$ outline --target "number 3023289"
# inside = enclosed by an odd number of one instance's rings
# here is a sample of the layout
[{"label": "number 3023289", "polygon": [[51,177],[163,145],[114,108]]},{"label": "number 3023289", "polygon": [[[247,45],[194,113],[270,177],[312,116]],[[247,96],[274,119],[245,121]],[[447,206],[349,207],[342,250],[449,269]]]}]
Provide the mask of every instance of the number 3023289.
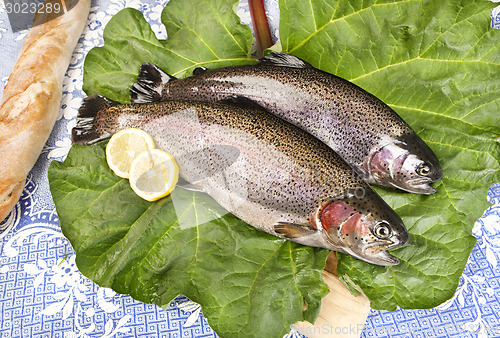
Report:
[{"label": "number 3023289", "polygon": [[58,14],[62,12],[63,8],[59,2],[53,3],[45,3],[39,2],[41,3],[31,2],[31,3],[12,1],[5,1],[5,7],[7,14],[33,14],[37,12],[42,13],[50,14],[54,13]]}]

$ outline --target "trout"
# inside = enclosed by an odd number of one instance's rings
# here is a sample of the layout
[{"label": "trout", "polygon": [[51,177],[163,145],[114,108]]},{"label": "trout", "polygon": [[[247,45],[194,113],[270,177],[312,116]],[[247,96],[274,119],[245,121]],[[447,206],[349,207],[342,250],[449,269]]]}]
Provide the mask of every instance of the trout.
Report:
[{"label": "trout", "polygon": [[261,109],[251,109],[221,104],[189,101],[167,101],[143,104],[121,104],[101,96],[94,95],[85,99],[78,113],[76,126],[72,131],[73,143],[87,145],[103,140],[125,128],[140,128],[152,136],[157,147],[172,154],[177,162],[180,176],[193,188],[206,193],[227,210],[250,225],[273,235],[305,245],[324,248],[345,253],[370,263],[381,265],[395,265],[400,261],[386,250],[406,244],[409,236],[401,219],[370,186],[355,174],[347,163],[330,148],[313,136],[285,121]]},{"label": "trout", "polygon": [[140,70],[138,80],[131,89],[132,102],[139,103],[173,99],[181,99],[212,102],[223,101],[244,105],[258,105],[279,117],[310,133],[325,143],[339,154],[367,183],[400,189],[408,192],[420,194],[432,194],[437,190],[429,184],[442,178],[442,171],[438,159],[430,148],[394,110],[377,98],[349,81],[315,68],[308,63],[294,56],[283,53],[272,53],[272,55],[260,59],[258,64],[249,66],[236,66],[210,70],[200,67],[194,70],[193,76],[183,79],[177,79],[169,75],[157,66],[147,63],[143,64]]}]

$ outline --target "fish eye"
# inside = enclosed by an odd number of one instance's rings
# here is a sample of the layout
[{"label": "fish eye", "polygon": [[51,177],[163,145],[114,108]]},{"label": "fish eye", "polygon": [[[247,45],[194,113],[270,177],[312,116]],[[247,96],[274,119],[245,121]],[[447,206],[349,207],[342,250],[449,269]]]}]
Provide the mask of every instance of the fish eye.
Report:
[{"label": "fish eye", "polygon": [[388,223],[384,221],[380,222],[375,226],[375,227],[373,231],[375,236],[380,239],[386,239],[390,237],[392,232],[390,227]]},{"label": "fish eye", "polygon": [[428,176],[431,172],[431,165],[426,162],[424,162],[419,165],[416,170],[419,175],[424,176]]}]

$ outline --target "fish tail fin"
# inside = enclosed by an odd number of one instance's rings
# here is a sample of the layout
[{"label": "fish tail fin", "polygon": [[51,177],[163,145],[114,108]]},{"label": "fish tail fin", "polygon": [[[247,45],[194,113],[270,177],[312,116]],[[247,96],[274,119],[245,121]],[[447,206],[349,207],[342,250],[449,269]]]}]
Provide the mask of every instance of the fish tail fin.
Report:
[{"label": "fish tail fin", "polygon": [[76,125],[72,130],[72,143],[75,144],[90,145],[110,137],[110,133],[105,131],[101,128],[98,128],[99,112],[104,111],[113,106],[120,105],[120,103],[109,99],[100,95],[94,95],[85,98],[82,105],[79,109],[76,120]]},{"label": "fish tail fin", "polygon": [[176,78],[168,74],[159,67],[153,64],[145,62],[140,68],[137,82],[133,84],[130,90],[131,102],[134,103],[144,103],[160,101],[163,89],[167,83],[173,80],[176,80]]}]

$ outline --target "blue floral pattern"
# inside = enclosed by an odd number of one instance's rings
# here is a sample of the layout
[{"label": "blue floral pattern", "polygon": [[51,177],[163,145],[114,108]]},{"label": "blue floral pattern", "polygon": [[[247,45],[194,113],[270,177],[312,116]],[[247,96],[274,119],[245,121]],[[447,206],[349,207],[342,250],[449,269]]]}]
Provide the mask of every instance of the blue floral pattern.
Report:
[{"label": "blue floral pattern", "polygon": [[[107,1],[93,1],[86,29],[76,48],[64,81],[61,114],[39,160],[30,174],[21,199],[7,219],[0,223],[0,309],[2,316],[0,323],[0,337],[216,337],[203,316],[201,306],[180,295],[165,309],[135,301],[130,296],[120,295],[109,289],[100,287],[81,275],[76,266],[74,252],[66,238],[62,235],[57,214],[50,196],[46,172],[51,160],[64,160],[71,146],[70,132],[75,123],[76,114],[84,94],[81,90],[84,58],[89,49],[103,44],[102,35],[104,27],[111,17],[124,7],[132,7],[141,10],[159,38],[166,39],[165,27],[160,23],[161,10],[168,1],[111,0]],[[500,183],[489,189],[488,200],[493,204],[475,224],[473,231],[478,240],[453,298],[435,309],[410,311],[400,310],[395,312],[371,311],[361,337],[500,337],[500,269]],[[0,70],[0,95],[15,62],[17,53],[27,32],[11,33],[4,6],[0,1],[0,40],[2,44]],[[278,0],[267,0],[266,6],[273,36],[277,41],[279,19]],[[250,25],[250,17],[247,2],[242,0],[237,11],[243,22]],[[500,6],[492,11],[492,27],[500,29]],[[292,330],[285,338],[303,337],[299,332]]]},{"label": "blue floral pattern", "polygon": [[[492,22],[491,23],[491,27],[498,29],[500,29],[500,6],[499,6],[495,8],[494,8],[491,13]],[[500,1],[494,0],[491,1],[496,2],[500,2]]]}]

